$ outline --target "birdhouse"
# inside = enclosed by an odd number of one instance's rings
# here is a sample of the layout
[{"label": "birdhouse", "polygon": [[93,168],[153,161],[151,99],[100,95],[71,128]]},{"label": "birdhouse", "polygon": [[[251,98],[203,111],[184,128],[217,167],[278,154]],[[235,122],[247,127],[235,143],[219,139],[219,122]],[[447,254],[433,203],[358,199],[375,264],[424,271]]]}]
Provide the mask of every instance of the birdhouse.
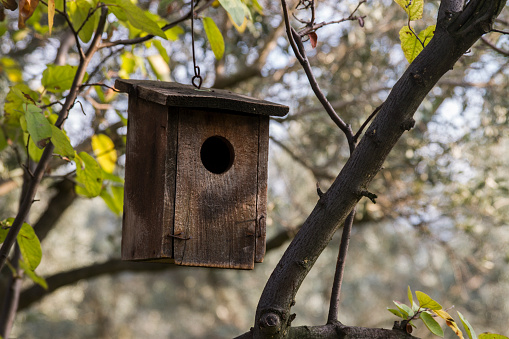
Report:
[{"label": "birdhouse", "polygon": [[255,262],[262,262],[265,251],[265,241],[269,116],[284,116],[288,111],[288,107],[232,93],[228,91],[212,89],[198,90],[191,86],[165,82],[132,80],[117,80],[114,87],[129,94],[126,158],[124,211],[122,234],[122,260],[166,262],[189,266],[201,266],[225,268],[252,269]]}]

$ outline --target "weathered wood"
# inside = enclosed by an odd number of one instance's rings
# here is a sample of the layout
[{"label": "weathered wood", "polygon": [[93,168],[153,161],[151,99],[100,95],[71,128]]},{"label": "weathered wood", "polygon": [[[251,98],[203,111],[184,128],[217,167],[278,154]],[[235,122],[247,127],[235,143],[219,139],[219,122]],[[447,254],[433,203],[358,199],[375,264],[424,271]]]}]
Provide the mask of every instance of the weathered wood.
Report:
[{"label": "weathered wood", "polygon": [[[181,108],[179,123],[179,136],[175,212],[175,233],[192,239],[186,240],[175,239],[174,248],[175,262],[184,265],[209,266],[216,267],[250,269],[254,268],[255,231],[257,212],[258,131],[258,116],[251,116],[213,113]],[[233,145],[234,160],[230,169],[220,174],[213,173],[205,168],[200,157],[200,148],[207,139],[214,136],[222,136]]]},{"label": "weathered wood", "polygon": [[131,93],[136,93],[138,97],[146,100],[168,106],[194,108],[201,108],[227,110],[235,112],[269,116],[283,116],[287,114],[289,109],[287,106],[281,105],[266,101],[252,98],[225,90],[215,89],[204,89],[198,90],[192,86],[184,85],[171,82],[149,81],[145,80],[132,80],[118,79],[115,83],[115,87],[122,92]]},{"label": "weathered wood", "polygon": [[137,260],[167,262],[183,265],[246,269],[253,269],[255,262],[262,262],[265,251],[269,115],[285,115],[288,107],[219,90],[198,91],[192,87],[171,83],[130,80],[116,80],[116,88],[129,93],[129,116],[127,142],[122,258],[126,260]]},{"label": "weathered wood", "polygon": [[165,201],[165,160],[167,156],[167,126],[168,116],[166,107],[131,96],[129,100],[127,141],[126,152],[126,163],[123,231],[122,236],[122,260],[142,260],[161,257],[161,241],[163,234],[163,201]]},{"label": "weathered wood", "polygon": [[257,223],[255,243],[255,262],[259,263],[263,262],[266,248],[266,240],[267,200],[267,170],[268,158],[269,136],[269,119],[263,117],[259,117],[258,151],[258,176],[257,213]]}]

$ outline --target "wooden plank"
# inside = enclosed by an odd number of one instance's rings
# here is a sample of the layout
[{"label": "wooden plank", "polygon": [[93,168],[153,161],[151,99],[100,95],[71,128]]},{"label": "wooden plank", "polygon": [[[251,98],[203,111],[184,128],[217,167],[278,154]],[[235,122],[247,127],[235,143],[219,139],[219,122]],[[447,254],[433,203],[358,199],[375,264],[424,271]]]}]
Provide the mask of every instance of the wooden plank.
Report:
[{"label": "wooden plank", "polygon": [[[182,109],[179,118],[179,131],[175,215],[175,233],[185,237],[190,237],[190,240],[174,239],[174,249],[175,263],[183,265],[252,269],[254,265],[257,190],[258,160],[258,117],[227,114],[217,114],[189,109]],[[223,136],[233,145],[234,159],[231,169],[221,174],[216,174],[207,170],[202,163],[200,152],[203,143],[211,136]]]},{"label": "wooden plank", "polygon": [[167,142],[167,108],[138,98],[130,95],[129,102],[126,159],[124,213],[122,235],[122,260],[144,260],[161,257],[161,248],[163,209],[163,201],[165,197],[165,165]]},{"label": "wooden plank", "polygon": [[230,113],[237,112],[259,115],[272,116],[285,116],[290,109],[286,106],[234,93],[230,91],[218,89],[204,89],[198,90],[193,86],[180,84],[172,82],[168,82],[141,80],[135,80],[117,79],[114,86],[119,90],[131,94],[136,93],[137,96],[146,100],[169,106],[193,108],[198,108],[217,109],[222,111],[229,110]]},{"label": "wooden plank", "polygon": [[255,262],[259,263],[263,262],[266,248],[266,230],[267,210],[266,212],[267,204],[267,174],[268,158],[269,136],[269,117],[259,116],[259,127],[258,150],[258,173],[257,180],[258,184],[257,203],[257,222],[255,243]]},{"label": "wooden plank", "polygon": [[160,202],[163,204],[163,213],[162,224],[163,228],[162,241],[162,251],[161,253],[163,257],[174,258],[173,254],[174,232],[174,219],[175,205],[177,160],[178,132],[179,108],[173,107],[167,107],[167,138],[165,166],[165,177],[164,200]]}]

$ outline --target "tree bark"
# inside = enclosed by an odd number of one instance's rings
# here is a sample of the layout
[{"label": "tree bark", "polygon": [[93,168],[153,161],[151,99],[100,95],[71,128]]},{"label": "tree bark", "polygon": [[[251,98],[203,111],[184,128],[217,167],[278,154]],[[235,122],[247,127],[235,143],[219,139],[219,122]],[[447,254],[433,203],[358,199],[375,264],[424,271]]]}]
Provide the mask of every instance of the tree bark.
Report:
[{"label": "tree bark", "polygon": [[459,58],[484,34],[490,30],[494,20],[505,4],[507,0],[471,0],[462,11],[455,13],[445,11],[453,7],[455,0],[441,2],[435,36],[409,67],[394,87],[380,111],[331,187],[321,198],[299,232],[290,245],[269,279],[261,296],[256,313],[252,338],[288,338],[290,324],[293,317],[290,311],[294,303],[294,298],[302,282],[322,251],[327,245],[337,229],[360,199],[371,181],[380,170],[387,156],[404,132],[410,130],[415,124],[413,115],[427,94],[445,73],[451,69]]}]

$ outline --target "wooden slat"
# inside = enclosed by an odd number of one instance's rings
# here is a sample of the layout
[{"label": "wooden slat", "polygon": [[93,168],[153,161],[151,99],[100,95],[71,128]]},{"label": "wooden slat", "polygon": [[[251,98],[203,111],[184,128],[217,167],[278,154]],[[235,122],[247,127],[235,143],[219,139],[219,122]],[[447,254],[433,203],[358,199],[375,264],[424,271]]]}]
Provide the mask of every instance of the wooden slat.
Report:
[{"label": "wooden slat", "polygon": [[267,204],[267,175],[268,157],[269,135],[269,121],[268,117],[259,116],[259,123],[258,154],[258,175],[257,179],[258,183],[257,206],[257,220],[255,254],[255,262],[259,263],[263,262],[266,248],[266,226],[267,210],[266,212]]},{"label": "wooden slat", "polygon": [[164,165],[165,167],[165,178],[164,199],[159,203],[163,204],[163,211],[162,224],[163,228],[162,241],[162,250],[161,255],[164,257],[173,258],[174,226],[175,199],[176,189],[175,185],[176,183],[177,157],[179,108],[173,107],[168,107],[167,133],[166,138],[167,138],[166,157]]},{"label": "wooden slat", "polygon": [[285,116],[290,109],[286,106],[237,94],[230,91],[217,89],[204,89],[198,90],[192,86],[169,82],[141,80],[135,80],[117,79],[114,86],[119,90],[137,96],[146,100],[169,106],[193,108],[197,108],[218,109],[223,111],[228,110],[232,112],[245,113],[257,115],[274,116]]},{"label": "wooden slat", "polygon": [[159,258],[161,254],[161,247],[163,211],[163,203],[165,196],[165,165],[167,142],[167,107],[140,99],[135,96],[130,96],[129,101],[126,161],[124,211],[122,238],[122,260],[145,260],[151,258]]},{"label": "wooden slat", "polygon": [[[188,109],[181,109],[179,130],[175,215],[175,233],[185,237],[191,237],[190,241],[174,239],[174,249],[175,263],[185,265],[249,269],[254,267],[255,230],[257,213],[258,137],[258,117],[227,114],[218,114]],[[215,174],[208,171],[201,162],[200,153],[201,146],[206,139],[216,135],[224,137],[233,145],[235,157],[233,164],[229,170],[221,174]]]}]

